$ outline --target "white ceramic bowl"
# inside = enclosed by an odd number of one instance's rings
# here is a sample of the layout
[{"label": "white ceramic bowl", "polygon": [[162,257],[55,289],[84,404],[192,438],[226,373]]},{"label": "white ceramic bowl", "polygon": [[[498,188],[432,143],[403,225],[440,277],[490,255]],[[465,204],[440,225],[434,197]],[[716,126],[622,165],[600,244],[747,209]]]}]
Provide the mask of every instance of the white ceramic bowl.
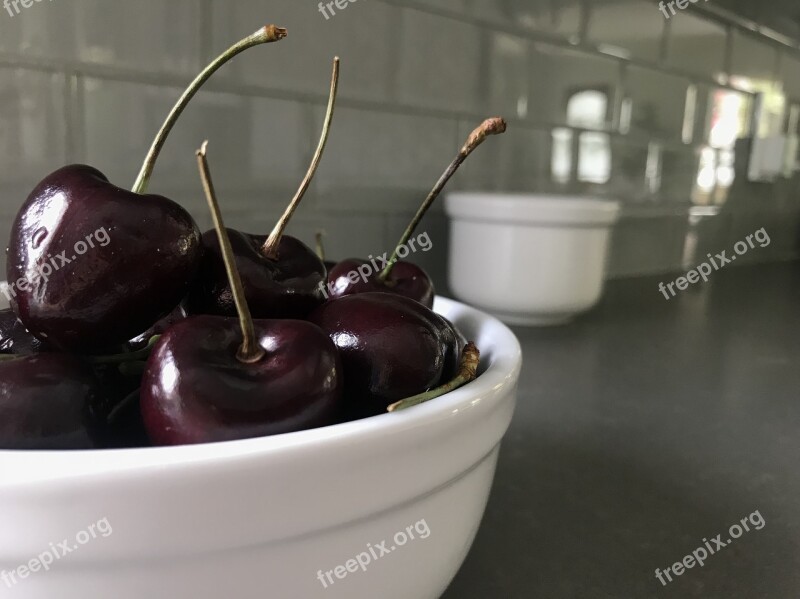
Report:
[{"label": "white ceramic bowl", "polygon": [[453,193],[446,198],[446,209],[451,221],[449,283],[458,298],[489,312],[508,323],[524,325],[548,325],[564,323],[595,305],[601,296],[611,228],[618,218],[619,204],[615,202],[583,198],[520,194],[476,193]]},{"label": "white ceramic bowl", "polygon": [[[503,324],[479,311],[449,300],[437,299],[436,310],[453,320],[483,350],[482,375],[471,384],[426,404],[401,412],[305,432],[221,444],[111,451],[69,452],[0,452],[0,571],[12,571],[36,558],[66,540],[74,549],[51,565],[32,573],[10,587],[0,577],[0,595],[23,599],[266,599],[358,598],[435,599],[443,593],[464,559],[478,529],[493,479],[499,446],[514,411],[521,356],[518,340]],[[352,572],[355,556],[365,563],[371,548],[377,558]]]}]

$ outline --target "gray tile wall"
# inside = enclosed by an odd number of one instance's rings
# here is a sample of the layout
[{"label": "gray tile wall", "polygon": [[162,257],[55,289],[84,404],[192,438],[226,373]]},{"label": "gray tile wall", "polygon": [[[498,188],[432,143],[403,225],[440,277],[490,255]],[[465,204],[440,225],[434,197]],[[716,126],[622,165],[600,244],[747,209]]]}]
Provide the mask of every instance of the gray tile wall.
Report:
[{"label": "gray tile wall", "polygon": [[[229,44],[268,21],[288,27],[291,36],[280,44],[254,49],[226,67],[195,100],[166,145],[150,188],[186,204],[204,228],[209,226],[192,152],[206,138],[210,139],[212,166],[229,225],[266,233],[301,179],[315,144],[323,115],[332,56],[342,56],[341,99],[330,145],[315,182],[291,229],[310,242],[316,229],[326,229],[329,256],[381,254],[391,247],[418,204],[465,137],[484,116],[502,114],[510,120],[510,133],[482,148],[452,183],[454,188],[591,194],[619,198],[626,206],[612,248],[611,277],[680,270],[711,251],[720,251],[763,225],[771,233],[772,246],[749,255],[750,261],[796,257],[800,238],[800,175],[762,184],[746,182],[748,136],[756,127],[756,91],[770,90],[772,134],[798,127],[800,108],[800,52],[796,43],[732,21],[720,10],[705,14],[693,7],[665,20],[655,2],[644,0],[565,0],[557,3],[522,0],[359,0],[326,19],[312,0],[63,0],[33,4],[15,17],[0,11],[0,228],[4,235],[19,205],[39,179],[65,162],[93,163],[119,185],[131,185],[153,135],[183,86],[200,67]],[[439,206],[425,223],[438,249],[423,258],[437,280],[444,284],[448,226]],[[608,102],[598,121],[568,119],[565,103],[571,95],[586,89],[601,90]],[[713,125],[718,121],[722,95],[742,108],[734,154],[719,145]],[[599,150],[610,160],[610,171],[600,178],[590,175]],[[561,176],[553,175],[554,150],[567,161]],[[698,180],[710,180],[710,187],[698,193]]]}]

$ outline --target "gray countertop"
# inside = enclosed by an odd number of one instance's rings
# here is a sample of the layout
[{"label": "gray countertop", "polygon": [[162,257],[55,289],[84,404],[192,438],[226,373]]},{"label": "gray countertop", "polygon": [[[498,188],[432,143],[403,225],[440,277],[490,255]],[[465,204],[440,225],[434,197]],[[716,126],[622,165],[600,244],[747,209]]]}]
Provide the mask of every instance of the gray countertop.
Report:
[{"label": "gray countertop", "polygon": [[[794,599],[800,595],[800,264],[789,263],[729,269],[667,301],[657,290],[658,281],[670,282],[674,276],[611,281],[601,306],[569,326],[546,329],[515,329],[523,345],[524,361],[517,411],[501,452],[495,484],[481,528],[469,557],[443,599],[595,598],[704,597],[734,599]],[[696,560],[664,586],[655,576],[706,544],[713,550],[700,567]],[[730,526],[744,519],[750,526],[733,540]],[[711,540],[719,534],[721,542],[732,541],[722,548]]]}]

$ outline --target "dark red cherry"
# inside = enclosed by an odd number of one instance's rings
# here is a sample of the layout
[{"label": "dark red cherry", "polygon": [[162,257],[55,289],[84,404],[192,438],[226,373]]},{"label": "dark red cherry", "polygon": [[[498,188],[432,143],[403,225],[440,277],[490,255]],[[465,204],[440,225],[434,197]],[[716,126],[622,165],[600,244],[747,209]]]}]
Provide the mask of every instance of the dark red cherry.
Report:
[{"label": "dark red cherry", "polygon": [[465,340],[450,322],[416,301],[396,294],[368,292],[329,301],[312,313],[309,319],[327,333],[339,349],[343,366],[345,407],[348,417],[352,419],[384,413],[390,404],[443,385],[455,376]]},{"label": "dark red cherry", "polygon": [[402,261],[396,262],[388,277],[385,281],[380,278],[380,271],[375,268],[376,262],[358,259],[347,259],[335,265],[328,273],[328,282],[326,292],[331,299],[360,293],[373,292],[381,292],[392,293],[413,299],[432,309],[435,295],[435,289],[432,280],[422,268],[410,262]]},{"label": "dark red cherry", "polygon": [[[303,319],[324,301],[323,289],[326,272],[323,263],[311,249],[294,237],[283,235],[280,240],[276,259],[265,256],[262,249],[268,237],[243,233],[229,228],[228,233],[249,306],[254,318],[290,318]],[[204,314],[228,316],[236,316],[236,309],[216,231],[210,230],[203,234],[202,243],[204,251],[199,274],[193,284],[187,300],[187,308],[190,314]]]},{"label": "dark red cherry", "polygon": [[30,355],[47,351],[49,350],[48,345],[35,337],[29,332],[19,320],[14,312],[10,309],[0,310],[0,354]]},{"label": "dark red cherry", "polygon": [[214,222],[239,319],[214,316],[193,316],[176,323],[162,335],[149,358],[142,381],[140,400],[144,426],[155,444],[174,445],[241,439],[309,429],[333,423],[339,414],[342,388],[341,367],[338,352],[326,334],[312,323],[296,320],[253,320],[213,188],[204,144],[197,157],[206,196]]},{"label": "dark red cherry", "polygon": [[141,408],[146,429],[153,442],[160,445],[188,444],[258,437],[324,426],[334,422],[339,412],[342,384],[338,354],[332,342],[319,328],[307,322],[292,320],[254,320],[257,343],[265,355],[255,363],[245,363],[236,358],[242,335],[237,319],[211,316],[196,316],[177,323],[162,336],[150,357],[142,383]]},{"label": "dark red cherry", "polygon": [[240,53],[255,46],[278,41],[286,37],[286,29],[269,24],[236,43],[214,60],[193,80],[174,106],[153,142],[131,192],[115,187],[97,169],[82,165],[67,166],[46,177],[31,194],[16,217],[8,250],[8,282],[11,287],[11,306],[27,329],[35,336],[60,349],[85,353],[119,345],[145,330],[175,307],[185,294],[198,266],[201,235],[188,213],[175,203],[160,196],[144,195],[159,153],[177,120],[194,95],[219,68]]},{"label": "dark red cherry", "polygon": [[14,222],[9,246],[7,271],[12,307],[22,322],[36,337],[64,350],[89,353],[122,343],[146,329],[176,306],[186,293],[199,265],[200,251],[200,234],[192,217],[177,204],[161,196],[137,194],[112,185],[102,173],[89,166],[73,165],[58,170],[44,179],[30,195]]},{"label": "dark red cherry", "polygon": [[75,358],[67,355],[49,353],[0,362],[0,449],[89,449],[95,447],[94,437],[99,425],[99,418],[95,411],[95,405],[101,393],[100,385],[90,368]]}]

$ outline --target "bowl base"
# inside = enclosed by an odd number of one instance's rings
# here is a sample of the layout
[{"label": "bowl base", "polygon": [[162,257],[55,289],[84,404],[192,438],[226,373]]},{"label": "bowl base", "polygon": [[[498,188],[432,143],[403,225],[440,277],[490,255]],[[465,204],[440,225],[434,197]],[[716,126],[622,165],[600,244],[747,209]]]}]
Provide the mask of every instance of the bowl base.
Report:
[{"label": "bowl base", "polygon": [[512,312],[505,312],[490,309],[485,310],[508,325],[538,327],[547,327],[565,325],[573,321],[577,314],[573,313],[533,314],[528,314]]}]

